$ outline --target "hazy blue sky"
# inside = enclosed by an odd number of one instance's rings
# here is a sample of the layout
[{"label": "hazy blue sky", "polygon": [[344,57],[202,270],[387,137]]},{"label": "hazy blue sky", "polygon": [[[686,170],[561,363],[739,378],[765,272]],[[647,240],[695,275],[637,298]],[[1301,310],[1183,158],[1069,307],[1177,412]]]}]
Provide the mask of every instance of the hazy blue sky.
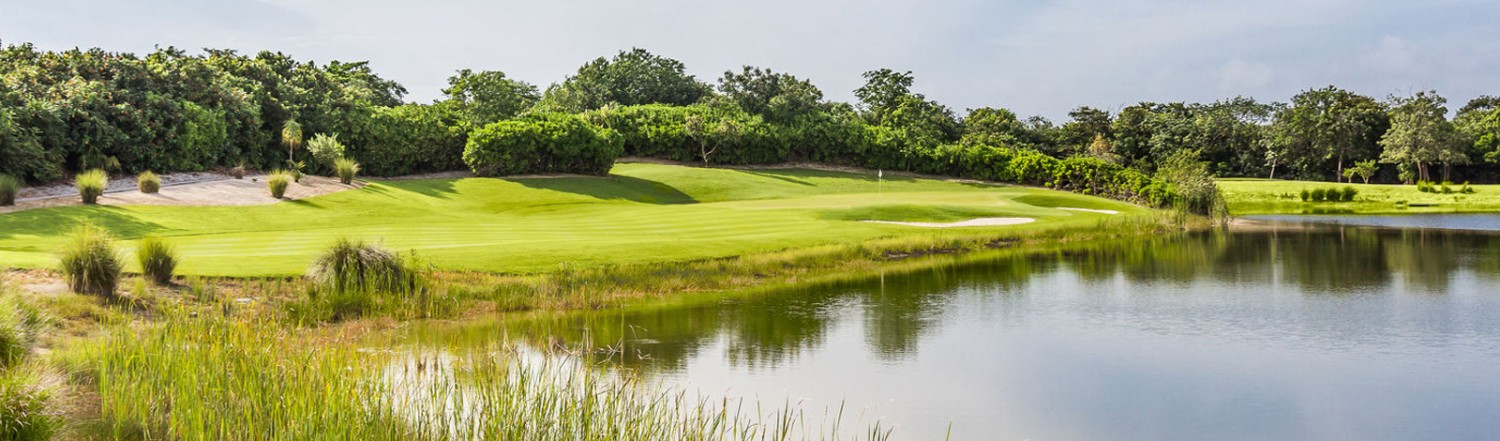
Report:
[{"label": "hazy blue sky", "polygon": [[1334,84],[1377,97],[1435,88],[1455,107],[1480,94],[1500,94],[1500,2],[1489,0],[1374,0],[1146,1],[1080,0],[1051,2],[954,0],[749,0],[718,2],[680,0],[456,1],[139,0],[135,1],[71,0],[24,1],[0,0],[0,39],[7,43],[32,42],[47,50],[97,46],[116,51],[148,52],[157,45],[187,48],[224,47],[250,52],[272,48],[306,60],[369,60],[379,73],[402,83],[411,91],[409,100],[425,102],[438,97],[447,77],[459,68],[494,69],[543,87],[564,77],[588,59],[636,46],[684,61],[691,73],[712,83],[723,71],[749,63],[810,78],[831,99],[850,100],[863,71],[883,67],[916,72],[916,90],[959,110],[992,105],[1063,120],[1068,110],[1082,104],[1112,109],[1140,101],[1210,101],[1238,94],[1282,102],[1301,89]]}]

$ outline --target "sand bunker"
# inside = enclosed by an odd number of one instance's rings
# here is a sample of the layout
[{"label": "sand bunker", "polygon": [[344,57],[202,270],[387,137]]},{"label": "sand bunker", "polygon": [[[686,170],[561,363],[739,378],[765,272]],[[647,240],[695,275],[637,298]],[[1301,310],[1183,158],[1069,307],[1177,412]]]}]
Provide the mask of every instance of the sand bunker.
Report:
[{"label": "sand bunker", "polygon": [[878,223],[908,226],[934,228],[974,227],[985,226],[1000,226],[1024,224],[1036,221],[1032,218],[1004,217],[996,217],[992,218],[976,218],[963,221],[947,223],[931,222],[907,222],[867,220],[862,222]]},{"label": "sand bunker", "polygon": [[1113,215],[1120,213],[1114,210],[1098,209],[1079,208],[1069,207],[1057,207],[1057,209],[1062,210],[1072,211],[1087,212],[1105,214]]},{"label": "sand bunker", "polygon": [[[111,186],[99,200],[100,205],[166,205],[189,206],[239,206],[272,204],[279,201],[271,197],[267,188],[264,175],[247,176],[243,179],[235,179],[220,175],[216,179],[200,177],[189,182],[163,186],[157,194],[141,194],[133,185],[126,187]],[[306,175],[300,182],[289,185],[284,199],[292,200],[312,197],[360,187],[362,183],[356,181],[354,185],[344,185],[332,178]],[[71,195],[53,195],[38,191],[45,196],[17,200],[16,206],[0,207],[0,213],[19,211],[30,209],[81,204],[74,189]]]}]

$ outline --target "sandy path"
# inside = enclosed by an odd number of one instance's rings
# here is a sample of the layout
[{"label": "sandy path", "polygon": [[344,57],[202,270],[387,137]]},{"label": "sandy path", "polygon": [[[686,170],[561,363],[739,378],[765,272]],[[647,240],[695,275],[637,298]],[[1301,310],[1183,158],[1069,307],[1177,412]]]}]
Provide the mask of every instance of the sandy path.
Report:
[{"label": "sandy path", "polygon": [[[135,187],[121,188],[112,188],[98,199],[101,205],[164,205],[187,206],[240,206],[273,204],[278,201],[270,196],[263,175],[251,175],[241,179],[228,178],[196,181],[162,187],[157,195],[140,193]],[[292,200],[313,197],[360,187],[364,184],[358,181],[351,185],[343,185],[333,178],[306,175],[300,182],[291,184],[286,191],[285,199]],[[15,206],[0,207],[0,214],[39,208],[82,204],[75,191],[69,195],[32,198],[17,201]]]},{"label": "sandy path", "polygon": [[1000,226],[1024,224],[1034,222],[1034,218],[1004,217],[997,217],[993,218],[976,218],[963,221],[947,223],[929,222],[907,222],[867,220],[862,222],[933,228],[974,227],[983,226]]},{"label": "sandy path", "polygon": [[1119,214],[1119,212],[1114,210],[1100,209],[1077,208],[1071,207],[1057,207],[1057,209],[1062,210],[1083,212],[1087,212],[1105,214],[1112,215]]}]

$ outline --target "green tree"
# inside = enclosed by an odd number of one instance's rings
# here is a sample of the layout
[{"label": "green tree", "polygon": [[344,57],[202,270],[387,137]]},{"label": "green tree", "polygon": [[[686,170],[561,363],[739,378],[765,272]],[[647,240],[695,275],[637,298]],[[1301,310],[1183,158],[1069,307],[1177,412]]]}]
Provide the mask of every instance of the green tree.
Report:
[{"label": "green tree", "polygon": [[685,72],[685,66],[678,60],[655,55],[643,49],[635,48],[629,51],[622,51],[610,59],[600,57],[581,66],[576,73],[561,83],[548,88],[542,100],[544,109],[574,112],[598,109],[612,104],[625,106],[657,103],[677,105],[693,104],[711,93],[711,88]]},{"label": "green tree", "polygon": [[863,73],[867,83],[854,91],[864,116],[870,124],[886,127],[897,131],[906,146],[930,148],[940,144],[956,140],[961,130],[960,125],[950,109],[911,91],[910,87],[915,82],[911,72],[896,72],[890,69],[880,69]]},{"label": "green tree", "polygon": [[1500,162],[1500,97],[1488,96],[1482,96],[1472,100],[1460,109],[1455,118],[1454,123],[1459,132],[1465,137],[1465,142],[1469,144],[1475,155],[1487,162]]},{"label": "green tree", "polygon": [[719,81],[719,91],[747,112],[761,115],[771,121],[783,123],[789,122],[801,116],[820,110],[823,99],[823,93],[809,81],[800,79],[792,75],[745,65],[740,72],[726,71]]},{"label": "green tree", "polygon": [[1067,113],[1072,120],[1062,125],[1061,142],[1068,145],[1079,146],[1091,146],[1095,139],[1102,136],[1106,141],[1112,138],[1112,127],[1113,119],[1111,114],[1107,111],[1085,106],[1081,106]]},{"label": "green tree", "polygon": [[1444,164],[1443,179],[1447,181],[1449,168],[1452,164],[1466,164],[1468,161],[1452,123],[1446,119],[1446,100],[1432,91],[1422,91],[1410,97],[1392,97],[1393,106],[1390,112],[1391,127],[1379,141],[1384,150],[1380,156],[1380,161],[1386,163],[1407,163],[1415,166],[1418,179],[1431,181],[1430,165],[1434,163]]},{"label": "green tree", "polygon": [[303,144],[303,130],[301,124],[294,119],[287,119],[283,125],[280,134],[281,143],[288,149],[288,162],[295,161],[294,152],[298,148]]},{"label": "green tree", "polygon": [[476,72],[469,69],[462,69],[455,75],[448,78],[448,87],[443,90],[449,101],[470,123],[472,127],[481,127],[490,123],[513,118],[530,108],[541,98],[537,87],[522,81],[507,78],[505,73],[498,71],[482,71]]},{"label": "green tree", "polygon": [[1352,181],[1353,176],[1357,176],[1362,177],[1363,183],[1368,184],[1370,180],[1378,170],[1378,165],[1376,160],[1366,160],[1355,163],[1355,165],[1345,170],[1345,177]]},{"label": "green tree", "polygon": [[1294,96],[1290,105],[1275,114],[1273,126],[1273,135],[1288,158],[1294,158],[1294,165],[1305,174],[1317,173],[1315,169],[1332,165],[1335,179],[1342,176],[1345,160],[1361,160],[1375,158],[1381,150],[1378,141],[1389,125],[1387,114],[1383,105],[1372,98],[1330,86],[1322,89],[1311,89]]}]

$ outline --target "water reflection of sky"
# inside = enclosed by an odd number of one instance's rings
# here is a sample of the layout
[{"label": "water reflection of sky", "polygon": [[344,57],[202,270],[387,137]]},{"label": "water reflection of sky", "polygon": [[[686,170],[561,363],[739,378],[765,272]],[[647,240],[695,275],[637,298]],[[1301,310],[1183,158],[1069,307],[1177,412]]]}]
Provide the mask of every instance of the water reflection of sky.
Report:
[{"label": "water reflection of sky", "polygon": [[1481,231],[1500,231],[1500,214],[1490,213],[1454,213],[1448,214],[1397,215],[1263,215],[1243,216],[1247,219],[1271,221],[1318,223],[1358,226],[1367,226],[1405,228],[1422,228]]},{"label": "water reflection of sky", "polygon": [[942,439],[952,423],[953,439],[1111,440],[1288,439],[1426,440],[1489,439],[1500,432],[1500,235],[1337,228],[1332,230],[1244,233],[1110,243],[1028,257],[1014,257],[879,279],[804,288],[712,305],[567,317],[540,329],[512,328],[511,332],[568,341],[624,342],[631,354],[623,365],[702,393],[758,398],[773,405],[789,401],[814,410],[847,405],[845,415],[877,414],[896,427],[897,439]]}]

